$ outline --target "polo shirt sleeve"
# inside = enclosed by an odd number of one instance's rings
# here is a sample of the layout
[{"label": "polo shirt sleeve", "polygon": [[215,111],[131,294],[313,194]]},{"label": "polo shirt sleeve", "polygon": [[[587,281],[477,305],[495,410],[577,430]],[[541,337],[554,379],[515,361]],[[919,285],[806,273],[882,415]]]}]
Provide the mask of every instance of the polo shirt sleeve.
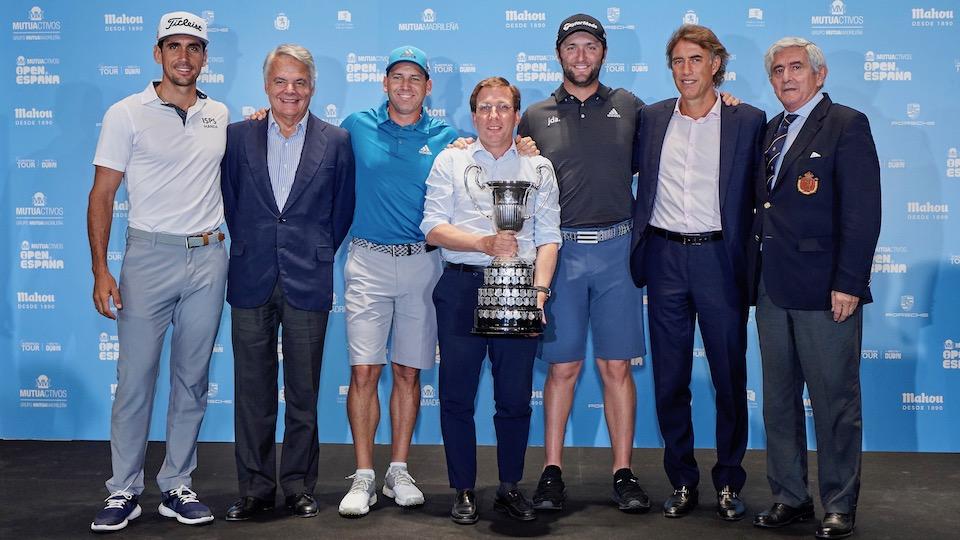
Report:
[{"label": "polo shirt sleeve", "polygon": [[451,224],[455,208],[453,174],[454,161],[452,149],[445,149],[436,158],[427,179],[426,186],[426,194],[423,219],[419,228],[426,237],[432,229],[441,224]]},{"label": "polo shirt sleeve", "polygon": [[132,120],[124,103],[120,102],[115,104],[108,109],[103,118],[100,135],[93,163],[94,165],[106,167],[121,172],[125,172],[133,151],[134,135],[134,129]]},{"label": "polo shirt sleeve", "polygon": [[534,227],[534,243],[537,247],[551,243],[562,244],[562,238],[559,227],[560,221],[559,192],[555,173],[552,164],[549,160],[543,159],[549,170],[549,178],[545,180],[540,189],[536,191],[535,209],[540,208],[539,213],[535,216]]}]

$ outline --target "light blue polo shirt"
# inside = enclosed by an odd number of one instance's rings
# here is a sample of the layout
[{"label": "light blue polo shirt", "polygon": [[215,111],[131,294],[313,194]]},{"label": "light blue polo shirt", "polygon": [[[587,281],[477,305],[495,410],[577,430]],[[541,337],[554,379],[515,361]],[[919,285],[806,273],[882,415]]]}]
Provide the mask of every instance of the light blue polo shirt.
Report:
[{"label": "light blue polo shirt", "polygon": [[356,164],[356,204],[351,234],[355,237],[382,244],[402,244],[425,241],[419,225],[422,221],[427,178],[436,156],[457,137],[457,132],[443,121],[430,117],[424,108],[418,123],[407,126],[399,126],[389,118],[386,100],[381,106],[352,114],[342,121],[341,126],[350,132]]}]

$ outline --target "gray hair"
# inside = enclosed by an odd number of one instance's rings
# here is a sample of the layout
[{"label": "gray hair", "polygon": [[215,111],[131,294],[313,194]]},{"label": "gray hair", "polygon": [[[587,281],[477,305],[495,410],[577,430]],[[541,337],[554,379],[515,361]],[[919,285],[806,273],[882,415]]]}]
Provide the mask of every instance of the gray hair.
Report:
[{"label": "gray hair", "polygon": [[826,67],[826,61],[823,52],[815,43],[800,37],[785,37],[780,39],[770,46],[764,57],[764,63],[767,75],[770,77],[772,73],[773,57],[782,50],[791,47],[798,47],[802,48],[806,51],[810,65],[815,72],[819,72],[821,67]]},{"label": "gray hair", "polygon": [[264,81],[267,82],[270,66],[277,56],[282,55],[288,56],[304,64],[308,69],[311,88],[315,86],[316,76],[316,68],[313,57],[309,50],[299,45],[293,44],[282,44],[269,53],[263,63],[263,73]]}]

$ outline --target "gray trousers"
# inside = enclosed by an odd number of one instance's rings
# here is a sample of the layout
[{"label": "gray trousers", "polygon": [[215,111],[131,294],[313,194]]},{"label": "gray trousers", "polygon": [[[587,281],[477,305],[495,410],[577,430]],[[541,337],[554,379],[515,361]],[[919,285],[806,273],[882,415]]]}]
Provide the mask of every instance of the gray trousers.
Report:
[{"label": "gray trousers", "polygon": [[111,417],[111,447],[113,476],[105,484],[110,493],[123,489],[139,495],[144,489],[143,466],[164,336],[172,324],[170,360],[170,392],[166,426],[166,457],[156,479],[162,492],[175,489],[181,485],[191,486],[190,474],[196,468],[196,442],[206,406],[208,383],[208,369],[222,311],[227,270],[227,255],[223,242],[190,249],[185,247],[157,243],[155,238],[143,238],[142,230],[134,237],[128,230],[126,250],[120,276],[119,286],[123,307],[118,314],[119,355],[118,360],[118,381]]},{"label": "gray trousers", "polygon": [[775,503],[782,503],[794,507],[811,500],[808,490],[806,424],[802,392],[806,382],[814,415],[817,445],[820,498],[825,512],[855,513],[860,485],[862,439],[861,398],[859,372],[862,335],[862,306],[842,324],[834,322],[830,311],[782,309],[771,301],[761,280],[756,312],[763,366],[764,422],[767,440],[767,475]]}]

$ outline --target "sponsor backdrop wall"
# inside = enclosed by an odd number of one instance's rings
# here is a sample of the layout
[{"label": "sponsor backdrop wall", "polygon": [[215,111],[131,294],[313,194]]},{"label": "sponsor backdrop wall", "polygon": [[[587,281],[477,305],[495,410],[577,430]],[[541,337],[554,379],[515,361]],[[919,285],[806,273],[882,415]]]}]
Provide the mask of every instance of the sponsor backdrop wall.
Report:
[{"label": "sponsor backdrop wall", "polygon": [[[311,111],[331,123],[384,100],[381,83],[389,50],[402,44],[416,44],[430,55],[434,85],[427,110],[468,135],[472,129],[467,100],[474,83],[489,75],[503,75],[520,86],[525,105],[548,97],[562,77],[553,49],[557,25],[568,15],[586,9],[607,26],[610,51],[600,79],[608,85],[630,89],[648,103],[676,95],[663,50],[669,34],[684,21],[712,26],[732,54],[724,88],[773,116],[781,111],[763,71],[762,54],[775,39],[793,34],[814,40],[825,50],[830,71],[825,85],[834,100],[867,113],[876,139],[882,167],[883,227],[873,266],[874,303],[866,308],[862,361],[864,446],[867,450],[960,451],[960,430],[955,429],[960,393],[960,232],[952,215],[960,205],[960,37],[957,0],[874,2],[863,0],[819,0],[787,3],[768,0],[653,2],[495,1],[481,3],[215,0],[164,2],[17,0],[3,3],[0,42],[2,213],[0,240],[3,313],[0,325],[0,438],[106,439],[116,375],[117,337],[116,324],[95,314],[90,297],[92,283],[85,228],[86,196],[94,176],[91,162],[103,113],[115,101],[141,89],[160,72],[151,55],[156,23],[162,12],[185,8],[203,15],[210,27],[209,63],[200,77],[200,89],[228,105],[234,122],[265,104],[260,63],[271,47],[288,42],[303,44],[315,54],[319,76]],[[345,406],[348,381],[342,296],[341,251],[322,375],[320,439],[324,442],[350,442]],[[232,441],[234,392],[229,313],[226,309],[211,364],[208,413],[200,436],[206,441]],[[590,365],[579,382],[567,443],[580,446],[608,446],[599,376]],[[713,395],[702,344],[697,341],[692,386],[697,445],[714,445]],[[632,360],[638,388],[637,447],[661,445],[653,404],[650,355]],[[763,448],[761,370],[754,323],[751,318],[749,364],[750,446]],[[415,442],[440,444],[436,368],[423,373],[421,411]],[[116,200],[108,259],[116,276],[123,258],[128,199],[122,188]],[[478,435],[482,444],[494,444],[492,389],[487,375],[478,398]],[[544,366],[538,363],[535,374],[531,444],[542,444]],[[168,378],[164,358],[150,434],[153,439],[163,440]],[[389,441],[389,423],[384,413],[377,440]],[[386,406],[390,380],[381,383],[381,403]]]}]

